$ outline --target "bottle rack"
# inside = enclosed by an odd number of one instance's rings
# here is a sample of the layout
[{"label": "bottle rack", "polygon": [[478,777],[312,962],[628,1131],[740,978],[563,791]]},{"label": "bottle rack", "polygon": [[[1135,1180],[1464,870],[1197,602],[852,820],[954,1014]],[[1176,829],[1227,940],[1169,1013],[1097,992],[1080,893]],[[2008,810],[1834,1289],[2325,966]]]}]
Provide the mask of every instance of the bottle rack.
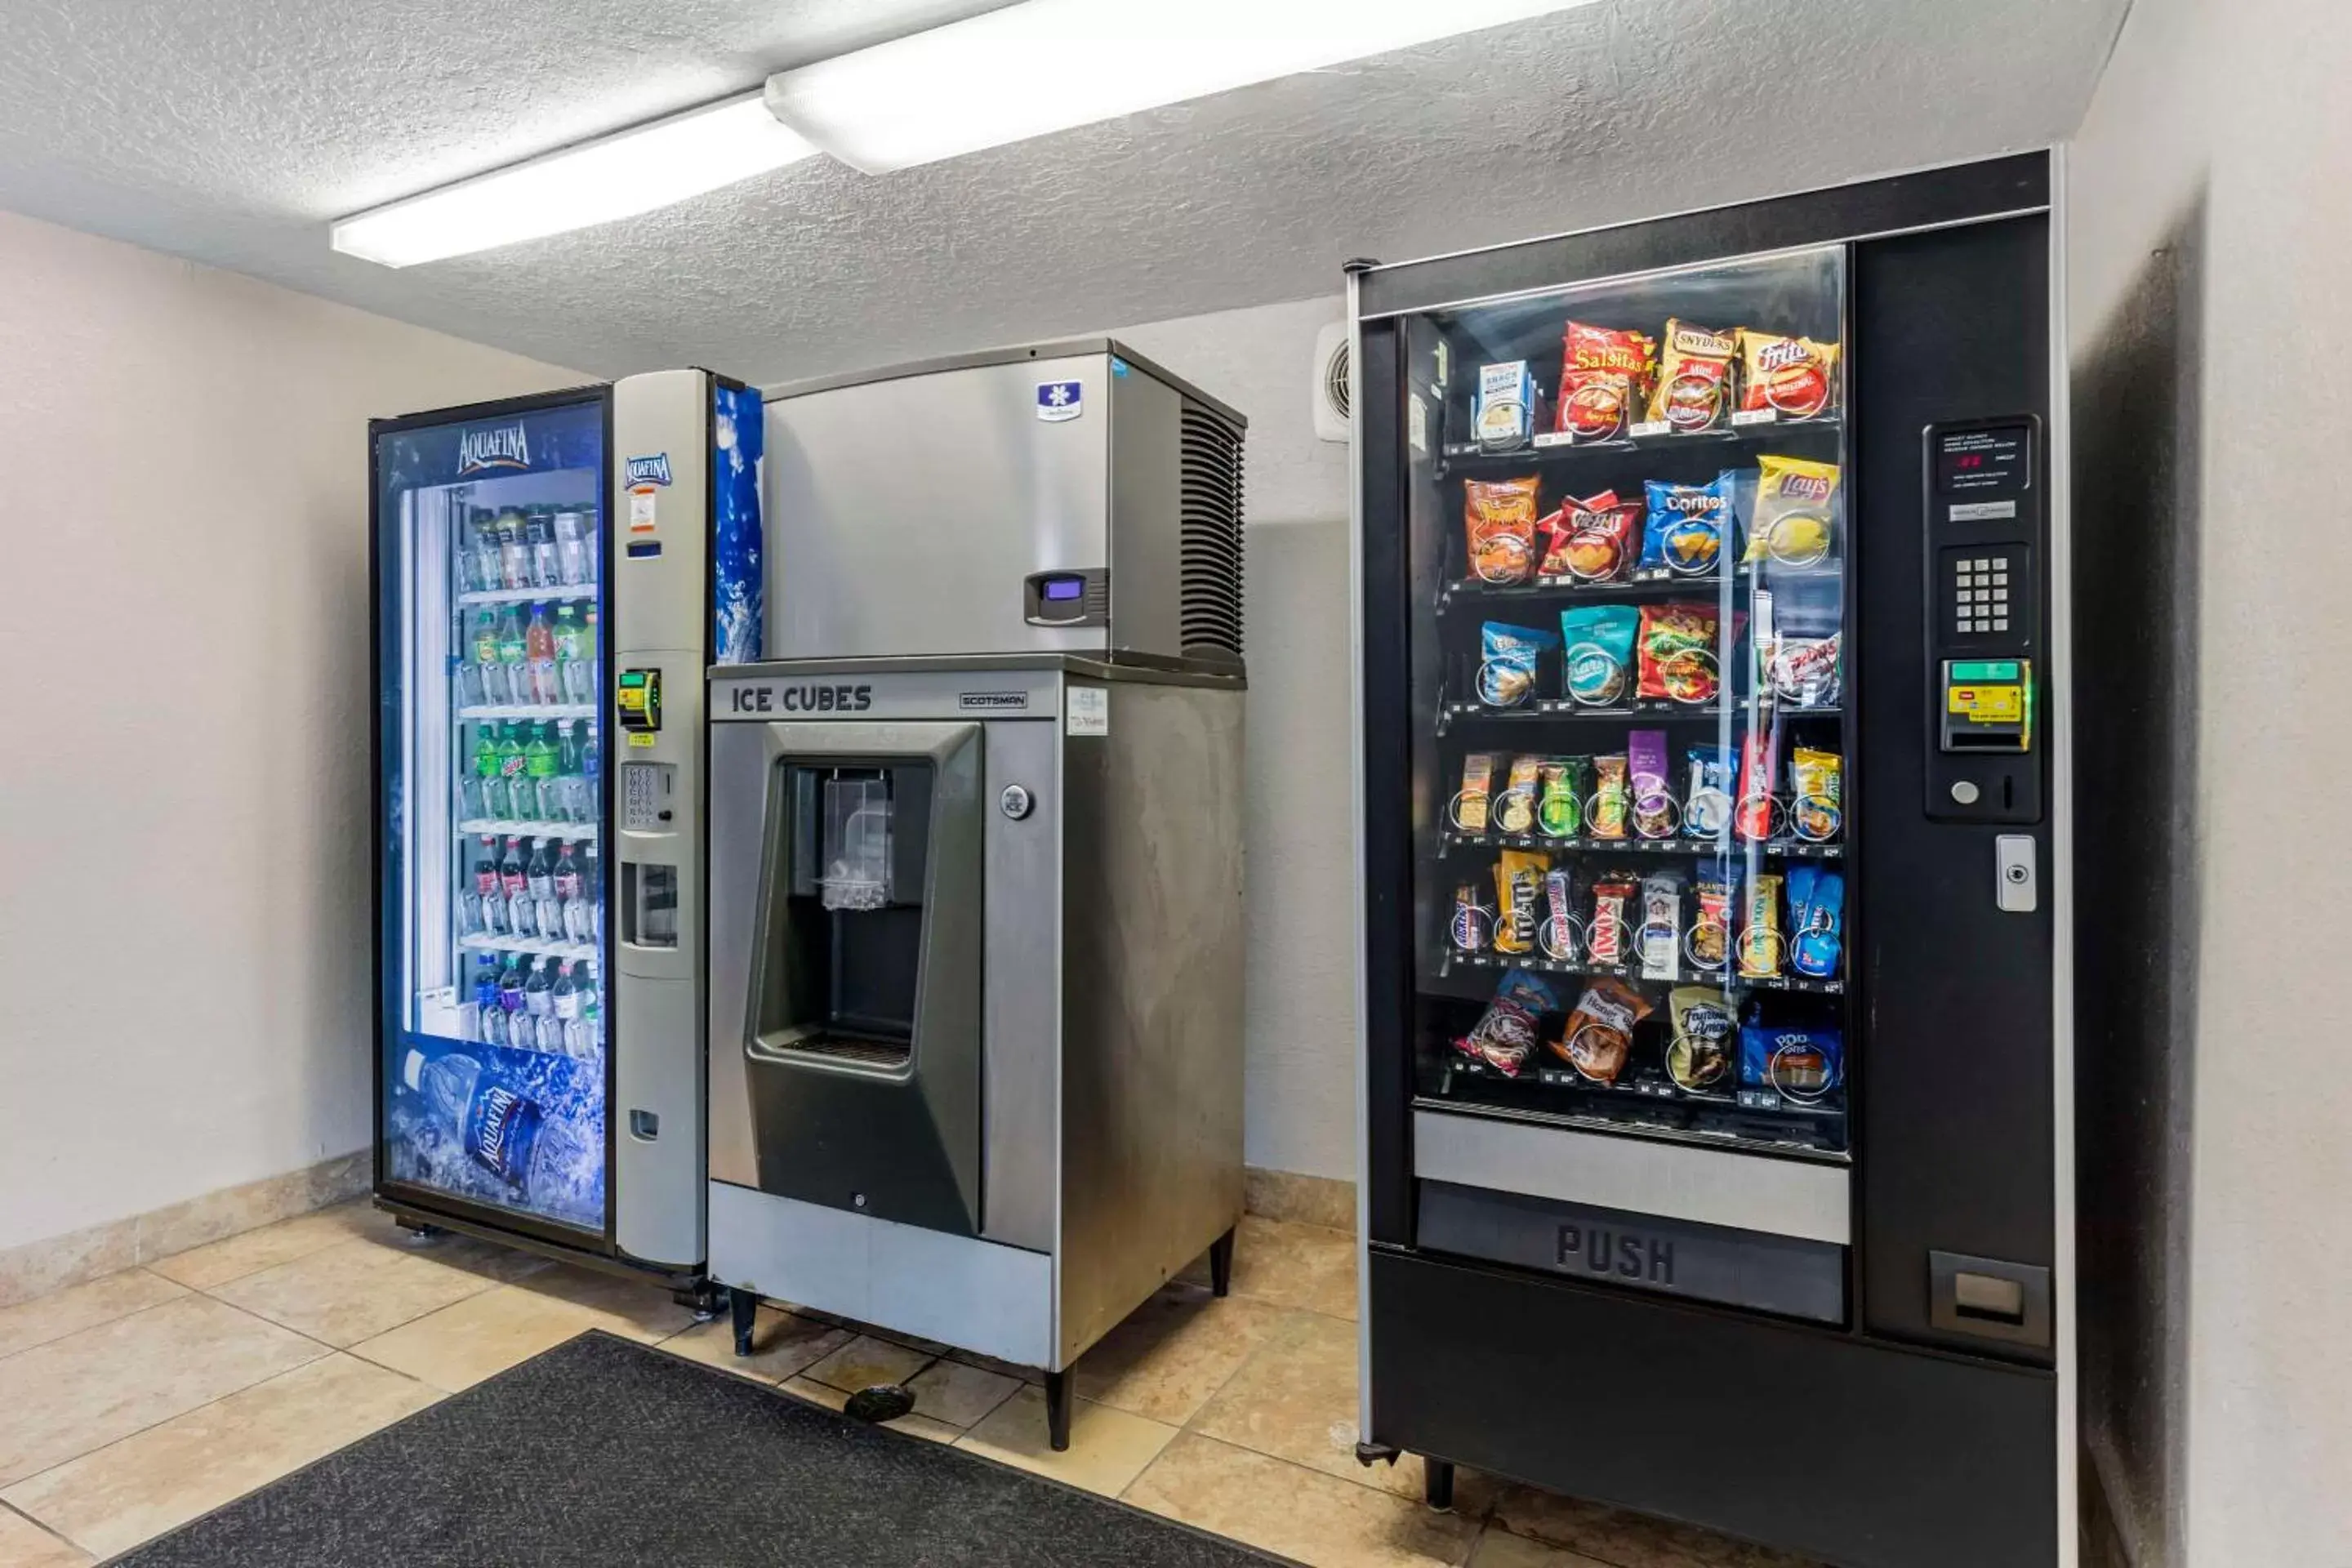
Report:
[{"label": "bottle rack", "polygon": [[585,583],[556,586],[462,590],[456,595],[459,606],[541,603],[571,603],[592,602],[597,599],[601,591],[599,584]]},{"label": "bottle rack", "polygon": [[602,959],[602,949],[592,943],[578,943],[491,933],[472,933],[459,938],[459,946],[472,952],[512,952],[578,962],[597,963]]},{"label": "bottle rack", "polygon": [[1599,963],[1549,959],[1538,953],[1517,954],[1449,949],[1439,964],[1438,978],[1446,978],[1459,971],[1506,971],[1519,968],[1533,973],[1590,977],[1608,977],[1654,985],[1708,985],[1730,993],[1759,991],[1817,994],[1842,994],[1845,988],[1842,979],[1819,979],[1791,974],[1770,977],[1744,976],[1732,968],[1704,972],[1678,963],[1672,975],[1647,974],[1639,963]]},{"label": "bottle rack", "polygon": [[593,720],[598,716],[598,707],[595,703],[495,704],[464,706],[456,710],[461,721],[530,721]]},{"label": "bottle rack", "polygon": [[1833,840],[1816,842],[1787,837],[1760,840],[1724,837],[1666,837],[1567,836],[1561,837],[1447,829],[1441,834],[1441,844],[1445,849],[1505,848],[1554,852],[1590,851],[1736,858],[1753,849],[1767,858],[1835,859],[1843,857],[1843,844]]},{"label": "bottle rack", "polygon": [[474,818],[457,822],[453,826],[454,836],[460,837],[502,837],[549,838],[560,840],[593,841],[600,836],[597,823],[552,820],[515,820]]}]

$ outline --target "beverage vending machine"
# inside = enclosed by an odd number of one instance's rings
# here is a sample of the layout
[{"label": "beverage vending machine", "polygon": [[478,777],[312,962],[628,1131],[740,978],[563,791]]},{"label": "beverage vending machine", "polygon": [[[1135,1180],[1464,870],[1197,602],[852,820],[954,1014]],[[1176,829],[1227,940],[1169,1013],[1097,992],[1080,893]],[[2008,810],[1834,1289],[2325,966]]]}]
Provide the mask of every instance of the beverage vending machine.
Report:
[{"label": "beverage vending machine", "polygon": [[701,1023],[702,694],[709,663],[758,657],[762,595],[758,476],[763,426],[756,392],[702,370],[637,374],[612,384],[372,422],[376,902],[376,1203],[417,1230],[450,1227],[593,1265],[657,1274],[682,1289],[699,1287],[704,1258]]},{"label": "beverage vending machine", "polygon": [[1433,1501],[1447,1499],[1457,1463],[1853,1568],[1973,1568],[2074,1562],[2065,515],[2051,155],[2036,153],[1349,274],[1356,328],[1364,1363],[1361,1458],[1420,1455]]}]

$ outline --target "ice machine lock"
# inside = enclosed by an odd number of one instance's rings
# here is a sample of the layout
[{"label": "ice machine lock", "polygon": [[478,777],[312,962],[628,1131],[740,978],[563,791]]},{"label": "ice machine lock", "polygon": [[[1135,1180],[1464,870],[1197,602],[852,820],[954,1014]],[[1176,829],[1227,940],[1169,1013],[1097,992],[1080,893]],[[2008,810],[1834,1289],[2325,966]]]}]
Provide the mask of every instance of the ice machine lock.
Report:
[{"label": "ice machine lock", "polygon": [[2047,1268],[1937,1250],[1928,1252],[1931,1326],[1942,1331],[2043,1348],[2052,1344],[2051,1271]]}]

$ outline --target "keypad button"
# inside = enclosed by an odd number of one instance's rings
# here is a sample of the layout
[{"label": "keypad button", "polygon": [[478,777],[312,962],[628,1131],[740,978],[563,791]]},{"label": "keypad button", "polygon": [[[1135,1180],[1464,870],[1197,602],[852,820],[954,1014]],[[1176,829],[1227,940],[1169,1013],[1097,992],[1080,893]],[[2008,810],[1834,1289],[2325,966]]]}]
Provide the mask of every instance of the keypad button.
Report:
[{"label": "keypad button", "polygon": [[2004,587],[1998,587],[1990,591],[1995,603],[2005,604],[2009,598],[2009,590]]},{"label": "keypad button", "polygon": [[2009,619],[2005,615],[1997,617],[1990,623],[1992,630],[2004,631],[2009,628]]},{"label": "keypad button", "polygon": [[2006,570],[1997,569],[1992,574],[1992,581],[1996,585],[2004,584],[2008,582],[2008,574]]}]

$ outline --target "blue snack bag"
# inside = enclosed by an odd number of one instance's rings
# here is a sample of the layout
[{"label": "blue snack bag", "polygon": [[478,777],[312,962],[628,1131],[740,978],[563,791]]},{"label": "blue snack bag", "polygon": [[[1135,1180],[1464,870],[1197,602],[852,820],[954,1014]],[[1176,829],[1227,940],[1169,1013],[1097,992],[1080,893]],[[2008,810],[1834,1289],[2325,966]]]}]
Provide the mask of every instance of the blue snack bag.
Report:
[{"label": "blue snack bag", "polygon": [[1842,944],[1843,875],[1835,870],[1800,866],[1789,873],[1791,936],[1790,963],[1797,973],[1813,978],[1833,978],[1838,973]]},{"label": "blue snack bag", "polygon": [[1560,640],[1566,646],[1564,688],[1569,698],[1587,706],[1610,706],[1625,701],[1633,690],[1633,652],[1639,628],[1640,611],[1633,605],[1601,605],[1573,606],[1560,615]]},{"label": "blue snack bag", "polygon": [[1537,679],[1538,661],[1543,652],[1559,646],[1559,638],[1549,631],[1489,621],[1482,625],[1481,637],[1483,658],[1477,675],[1476,689],[1479,700],[1489,706],[1507,707],[1518,705],[1532,695]]},{"label": "blue snack bag", "polygon": [[1817,1103],[1842,1083],[1842,1032],[1835,1027],[1784,1026],[1751,1023],[1741,1026],[1739,1073],[1743,1087],[1774,1091],[1785,1099],[1801,1104]]},{"label": "blue snack bag", "polygon": [[1647,510],[1639,566],[1643,570],[1666,569],[1680,574],[1699,575],[1714,573],[1721,558],[1733,517],[1731,475],[1727,472],[1706,485],[1691,486],[1652,480],[1645,485]]}]

